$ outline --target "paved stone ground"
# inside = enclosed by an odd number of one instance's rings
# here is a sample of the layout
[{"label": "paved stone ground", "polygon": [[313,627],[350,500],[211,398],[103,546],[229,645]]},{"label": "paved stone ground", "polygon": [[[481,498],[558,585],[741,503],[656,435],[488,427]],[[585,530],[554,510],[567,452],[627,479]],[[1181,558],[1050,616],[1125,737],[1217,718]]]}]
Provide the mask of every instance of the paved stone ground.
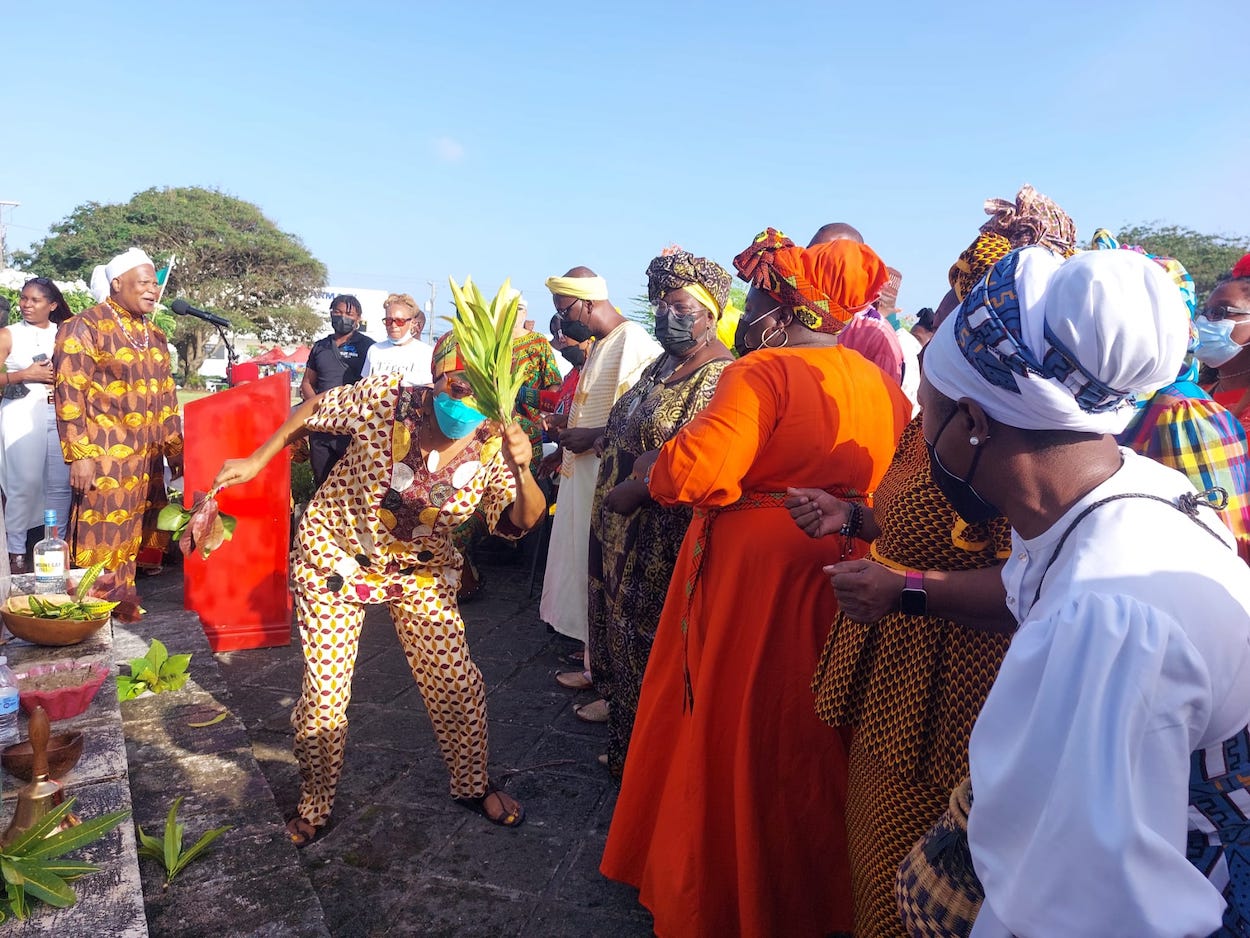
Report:
[{"label": "paved stone ground", "polygon": [[[464,609],[473,656],[488,684],[492,773],[527,808],[527,820],[519,830],[502,829],[454,804],[425,711],[384,608],[371,608],[366,618],[354,682],[346,765],[331,823],[318,841],[297,854],[324,911],[325,924],[332,936],[515,936],[632,938],[651,935],[651,921],[632,888],[605,880],[597,871],[617,787],[595,759],[604,746],[605,728],[577,720],[571,708],[593,698],[558,688],[553,672],[574,666],[563,659],[576,647],[538,621],[537,599],[528,597],[529,563],[523,551],[484,555],[485,590]],[[281,813],[293,813],[298,783],[288,716],[299,687],[302,662],[297,637],[289,647],[224,653],[216,657],[235,714],[242,722]],[[150,612],[173,611],[181,593],[180,574],[172,571],[140,585]],[[223,920],[223,933],[244,933],[229,922]],[[251,878],[246,888],[263,892],[264,884]]]}]

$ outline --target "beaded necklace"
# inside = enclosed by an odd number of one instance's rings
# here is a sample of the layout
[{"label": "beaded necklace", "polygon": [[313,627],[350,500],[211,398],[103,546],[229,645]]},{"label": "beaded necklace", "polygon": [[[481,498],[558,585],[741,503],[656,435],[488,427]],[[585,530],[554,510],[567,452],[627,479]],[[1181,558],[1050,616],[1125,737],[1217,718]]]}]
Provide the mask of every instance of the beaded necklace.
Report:
[{"label": "beaded necklace", "polygon": [[138,323],[143,335],[143,343],[141,348],[136,342],[125,326],[125,319],[131,318],[129,313],[109,297],[106,301],[118,323],[120,329],[128,344],[137,351],[148,351],[150,344],[150,335],[145,320],[140,316]]}]

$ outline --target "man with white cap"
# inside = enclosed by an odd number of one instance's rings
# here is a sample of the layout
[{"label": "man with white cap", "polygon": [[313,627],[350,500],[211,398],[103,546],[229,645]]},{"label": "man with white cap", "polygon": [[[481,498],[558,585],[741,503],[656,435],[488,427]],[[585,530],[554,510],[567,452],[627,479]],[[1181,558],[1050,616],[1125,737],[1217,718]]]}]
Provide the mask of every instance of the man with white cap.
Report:
[{"label": "man with white cap", "polygon": [[116,574],[113,598],[134,599],[135,562],[145,528],[154,529],[155,515],[165,504],[164,460],[175,475],[181,474],[183,441],[166,335],[146,318],[155,308],[159,292],[154,264],[142,250],[133,247],[98,269],[93,281],[108,283],[109,294],[104,301],[65,322],[58,334],[54,356],[56,413],[64,457],[69,465],[73,501],[66,536],[75,566],[86,567],[101,561]]},{"label": "man with white cap", "polygon": [[1190,936],[1250,934],[1250,853],[1244,834],[1250,801],[1250,572],[1237,556],[1233,537],[1209,506],[1219,492],[1197,493],[1183,475],[1117,446],[1113,437],[1134,414],[1133,398],[1173,381],[1187,348],[1189,315],[1174,285],[1156,263],[1131,252],[1092,252],[1065,259],[1031,246],[1004,257],[938,330],[926,349],[920,397],[934,478],[967,521],[1000,509],[1013,527],[1013,552],[1003,571],[1007,602],[1020,624],[970,739],[972,803],[967,844],[986,897],[970,933],[976,938],[1019,936]]}]

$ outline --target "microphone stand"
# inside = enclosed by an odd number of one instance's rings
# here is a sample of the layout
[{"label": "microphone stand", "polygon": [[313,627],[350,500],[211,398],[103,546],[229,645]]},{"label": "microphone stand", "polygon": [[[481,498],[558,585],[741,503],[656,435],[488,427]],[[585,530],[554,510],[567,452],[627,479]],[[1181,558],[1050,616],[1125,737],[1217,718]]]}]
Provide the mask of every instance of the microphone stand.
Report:
[{"label": "microphone stand", "polygon": [[234,369],[238,359],[236,352],[227,334],[226,328],[213,322],[214,326],[226,347],[228,356],[227,377],[230,386],[234,387]]}]

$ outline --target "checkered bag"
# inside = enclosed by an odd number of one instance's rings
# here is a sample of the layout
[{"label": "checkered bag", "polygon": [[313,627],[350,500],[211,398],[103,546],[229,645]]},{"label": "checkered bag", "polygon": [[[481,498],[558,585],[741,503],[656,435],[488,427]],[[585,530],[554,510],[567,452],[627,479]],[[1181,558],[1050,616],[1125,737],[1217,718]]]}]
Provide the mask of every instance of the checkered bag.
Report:
[{"label": "checkered bag", "polygon": [[967,938],[984,898],[984,891],[973,867],[967,837],[967,820],[972,801],[970,779],[966,778],[951,792],[949,808],[926,835],[920,839],[901,863],[896,882],[896,894],[901,919],[907,933],[914,938]]}]

